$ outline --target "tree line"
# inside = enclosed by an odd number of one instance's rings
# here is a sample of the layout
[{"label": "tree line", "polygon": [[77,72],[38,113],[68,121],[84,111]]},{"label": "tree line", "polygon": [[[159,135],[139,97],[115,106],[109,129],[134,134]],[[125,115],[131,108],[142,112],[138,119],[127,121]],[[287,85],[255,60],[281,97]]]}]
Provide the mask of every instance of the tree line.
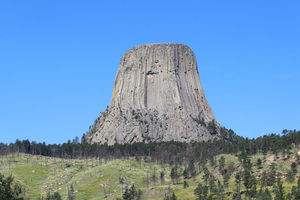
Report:
[{"label": "tree line", "polygon": [[34,141],[30,142],[29,140],[17,140],[13,143],[8,144],[0,143],[0,155],[6,155],[12,153],[25,153],[35,155],[39,155],[64,158],[100,158],[109,159],[146,156],[159,163],[166,163],[170,164],[174,163],[189,162],[190,160],[197,161],[214,159],[212,158],[220,153],[237,154],[240,152],[245,152],[249,155],[256,154],[257,151],[261,151],[265,154],[269,151],[275,154],[291,149],[293,145],[300,145],[300,131],[292,130],[283,130],[281,134],[271,134],[253,139],[245,138],[237,135],[231,130],[225,128],[221,128],[221,132],[223,139],[217,140],[217,139],[204,142],[198,142],[186,143],[173,141],[167,142],[154,142],[144,143],[122,144],[117,144],[110,146],[106,144],[90,144],[86,142],[84,134],[80,142],[77,137],[62,144],[54,144],[38,143]]}]

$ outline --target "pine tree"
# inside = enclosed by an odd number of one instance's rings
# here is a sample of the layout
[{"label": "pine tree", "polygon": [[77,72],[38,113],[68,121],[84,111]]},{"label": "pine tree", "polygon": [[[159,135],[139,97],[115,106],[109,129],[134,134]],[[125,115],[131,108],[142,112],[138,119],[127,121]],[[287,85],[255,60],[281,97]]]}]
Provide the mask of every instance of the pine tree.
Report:
[{"label": "pine tree", "polygon": [[225,157],[223,156],[221,156],[219,160],[219,171],[220,171],[224,170],[225,164]]},{"label": "pine tree", "polygon": [[123,200],[133,200],[132,196],[131,195],[130,190],[127,188],[126,188],[124,193],[123,194],[122,198],[123,196]]},{"label": "pine tree", "polygon": [[210,173],[207,167],[204,167],[203,172],[204,170],[203,180],[204,178],[206,185],[210,176]]},{"label": "pine tree", "polygon": [[204,199],[202,200],[206,199],[206,198],[208,194],[208,187],[206,185],[202,185],[200,182],[194,191],[194,194],[198,197],[196,198],[200,200]]},{"label": "pine tree", "polygon": [[284,189],[280,178],[277,178],[277,183],[275,185],[274,190],[275,198],[273,199],[278,200],[285,200],[284,195]]},{"label": "pine tree", "polygon": [[74,200],[75,199],[74,192],[74,188],[72,183],[69,190],[69,187],[68,190],[68,200]]},{"label": "pine tree", "polygon": [[22,190],[20,186],[17,183],[13,188],[13,178],[12,176],[8,176],[6,179],[3,174],[0,173],[0,200],[23,200],[23,197],[21,197]]},{"label": "pine tree", "polygon": [[295,200],[296,200],[300,199],[300,177],[297,182],[297,187],[293,186],[291,190],[291,196],[293,196]]},{"label": "pine tree", "polygon": [[189,175],[188,168],[185,168],[183,172],[183,174],[182,174],[184,179],[187,179]]},{"label": "pine tree", "polygon": [[195,177],[196,175],[196,168],[195,170],[194,160],[192,160],[189,162],[188,171],[191,177]]},{"label": "pine tree", "polygon": [[294,174],[297,174],[297,166],[296,162],[293,162],[291,165],[291,169]]},{"label": "pine tree", "polygon": [[190,187],[189,186],[189,185],[187,181],[184,181],[183,186],[184,184],[184,188]]},{"label": "pine tree", "polygon": [[266,187],[268,182],[266,181],[268,181],[268,177],[266,172],[265,170],[262,174],[260,181],[261,187],[264,188]]},{"label": "pine tree", "polygon": [[289,182],[291,183],[294,182],[295,178],[295,175],[292,170],[288,170],[286,179],[288,183]]},{"label": "pine tree", "polygon": [[211,175],[209,179],[209,189],[211,193],[217,193],[217,187],[215,183],[215,181],[216,181],[214,176]]},{"label": "pine tree", "polygon": [[267,180],[267,184],[268,186],[272,186],[276,180],[276,173],[277,175],[276,168],[276,164],[274,163],[272,163],[270,167],[270,172]]},{"label": "pine tree", "polygon": [[229,183],[230,178],[230,174],[228,173],[226,173],[223,177],[223,183],[225,188],[227,188]]},{"label": "pine tree", "polygon": [[160,178],[161,184],[164,184],[165,178],[165,173],[166,172],[162,171],[160,173]]},{"label": "pine tree", "polygon": [[233,197],[234,200],[241,200],[241,192],[240,192],[242,177],[241,172],[238,172],[235,176],[235,189]]},{"label": "pine tree", "polygon": [[171,174],[170,174],[173,184],[177,183],[176,184],[178,183],[178,177],[177,166],[173,167],[171,170]]},{"label": "pine tree", "polygon": [[259,157],[257,160],[257,163],[256,164],[258,169],[261,169],[262,167],[262,161]]}]

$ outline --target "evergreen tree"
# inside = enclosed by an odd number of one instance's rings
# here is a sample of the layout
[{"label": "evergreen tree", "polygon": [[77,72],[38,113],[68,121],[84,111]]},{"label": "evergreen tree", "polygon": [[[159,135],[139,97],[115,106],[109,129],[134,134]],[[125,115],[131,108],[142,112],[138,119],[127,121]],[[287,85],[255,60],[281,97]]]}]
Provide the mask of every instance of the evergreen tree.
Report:
[{"label": "evergreen tree", "polygon": [[288,183],[289,182],[291,183],[294,182],[295,178],[295,175],[292,170],[288,170],[286,179]]},{"label": "evergreen tree", "polygon": [[223,156],[221,156],[219,160],[219,171],[222,172],[220,171],[224,170],[225,164],[225,157]]},{"label": "evergreen tree", "polygon": [[230,178],[230,174],[228,173],[224,175],[223,178],[223,183],[225,188],[228,188],[228,186]]},{"label": "evergreen tree", "polygon": [[137,193],[134,185],[132,185],[129,189],[127,188],[125,189],[125,193],[124,191],[122,198],[123,196],[123,200],[134,200],[136,196],[137,198],[138,194],[139,193]]},{"label": "evergreen tree", "polygon": [[217,187],[215,183],[215,181],[216,181],[214,176],[211,175],[209,179],[209,189],[211,193],[217,193]]},{"label": "evergreen tree", "polygon": [[183,186],[184,184],[184,188],[190,187],[189,186],[189,185],[187,181],[184,181]]},{"label": "evergreen tree", "polygon": [[206,185],[202,185],[200,182],[194,191],[195,196],[196,195],[198,200],[205,200],[207,198],[208,192],[208,187]]},{"label": "evergreen tree", "polygon": [[8,176],[6,179],[3,174],[0,173],[0,200],[23,200],[23,197],[21,197],[22,190],[20,186],[17,184],[13,186],[12,184],[13,182],[13,178],[12,176]]},{"label": "evergreen tree", "polygon": [[187,179],[189,175],[188,168],[185,168],[183,172],[183,178],[186,179]]},{"label": "evergreen tree", "polygon": [[203,180],[204,178],[206,185],[210,176],[210,173],[207,167],[204,167],[203,172],[204,170]]},{"label": "evergreen tree", "polygon": [[241,200],[241,192],[240,192],[242,177],[241,172],[238,172],[235,176],[235,189],[233,197],[234,200]]},{"label": "evergreen tree", "polygon": [[298,200],[300,199],[300,177],[297,182],[297,186],[295,187],[294,185],[291,190],[291,197],[292,195],[293,199]]},{"label": "evergreen tree", "polygon": [[258,169],[261,169],[262,167],[262,161],[259,157],[257,160],[257,163],[256,164]]},{"label": "evergreen tree", "polygon": [[297,166],[296,162],[293,162],[291,165],[291,169],[294,174],[297,174]]},{"label": "evergreen tree", "polygon": [[171,170],[171,174],[170,174],[173,184],[177,183],[176,184],[179,182],[178,181],[178,177],[179,179],[177,168],[177,166],[173,167]]},{"label": "evergreen tree", "polygon": [[191,177],[195,177],[196,175],[196,171],[194,163],[194,160],[193,159],[189,162],[188,171]]},{"label": "evergreen tree", "polygon": [[52,199],[53,200],[62,200],[61,196],[58,192],[54,192]]},{"label": "evergreen tree", "polygon": [[264,190],[261,188],[256,197],[257,200],[272,200],[272,198],[271,194],[268,189]]},{"label": "evergreen tree", "polygon": [[274,190],[275,198],[273,199],[278,200],[285,200],[284,195],[284,189],[280,178],[278,177],[275,185],[274,186]]},{"label": "evergreen tree", "polygon": [[218,179],[218,189],[217,193],[218,199],[223,200],[225,198],[224,195],[224,187]]},{"label": "evergreen tree", "polygon": [[127,188],[126,187],[125,191],[122,196],[123,198],[123,200],[133,200],[133,197],[132,197],[129,189]]},{"label": "evergreen tree", "polygon": [[156,183],[157,179],[156,170],[156,168],[153,169],[151,180],[152,178],[152,182]]},{"label": "evergreen tree", "polygon": [[160,173],[160,178],[161,184],[164,184],[165,178],[165,173],[166,172],[162,171]]},{"label": "evergreen tree", "polygon": [[73,184],[71,184],[70,189],[68,187],[68,200],[74,200],[75,199],[74,190]]},{"label": "evergreen tree", "polygon": [[134,198],[137,194],[136,190],[134,185],[132,185],[129,191],[131,197],[134,199]]},{"label": "evergreen tree", "polygon": [[167,195],[165,195],[164,200],[177,200],[177,197],[174,192],[173,192],[171,196]]},{"label": "evergreen tree", "polygon": [[276,180],[276,173],[277,175],[276,168],[276,164],[274,163],[272,163],[270,167],[270,172],[267,180],[267,184],[268,186],[272,186]]}]

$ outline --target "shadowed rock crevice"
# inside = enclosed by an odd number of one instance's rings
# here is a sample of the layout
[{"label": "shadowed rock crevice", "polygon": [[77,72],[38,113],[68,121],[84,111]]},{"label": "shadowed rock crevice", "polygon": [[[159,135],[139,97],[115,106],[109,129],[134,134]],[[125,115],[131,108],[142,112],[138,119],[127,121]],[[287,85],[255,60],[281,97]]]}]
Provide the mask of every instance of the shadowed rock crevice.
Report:
[{"label": "shadowed rock crevice", "polygon": [[120,66],[118,70],[112,94],[111,105],[103,112],[100,115],[88,132],[87,137],[88,141],[92,143],[107,143],[111,145],[115,143],[126,143],[156,141],[182,141],[186,142],[201,141],[206,141],[210,139],[219,137],[219,126],[215,119],[212,111],[205,97],[200,80],[198,72],[196,59],[192,51],[188,46],[181,44],[166,43],[164,44],[151,44],[136,46],[126,52],[121,59]]}]

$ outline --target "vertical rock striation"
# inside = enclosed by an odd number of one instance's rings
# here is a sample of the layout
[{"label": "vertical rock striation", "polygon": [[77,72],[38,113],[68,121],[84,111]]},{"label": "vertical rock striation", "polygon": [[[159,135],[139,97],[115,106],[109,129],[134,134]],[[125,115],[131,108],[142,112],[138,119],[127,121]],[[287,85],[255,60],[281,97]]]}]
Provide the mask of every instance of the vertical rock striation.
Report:
[{"label": "vertical rock striation", "polygon": [[92,143],[107,143],[111,145],[115,143],[126,143],[156,141],[182,141],[186,142],[199,141],[205,141],[219,136],[219,126],[215,121],[214,115],[205,97],[198,73],[196,60],[192,51],[188,46],[181,44],[166,43],[164,44],[147,44],[134,47],[126,52],[121,59],[113,89],[111,104],[98,118],[90,129],[87,135],[88,141]]}]

